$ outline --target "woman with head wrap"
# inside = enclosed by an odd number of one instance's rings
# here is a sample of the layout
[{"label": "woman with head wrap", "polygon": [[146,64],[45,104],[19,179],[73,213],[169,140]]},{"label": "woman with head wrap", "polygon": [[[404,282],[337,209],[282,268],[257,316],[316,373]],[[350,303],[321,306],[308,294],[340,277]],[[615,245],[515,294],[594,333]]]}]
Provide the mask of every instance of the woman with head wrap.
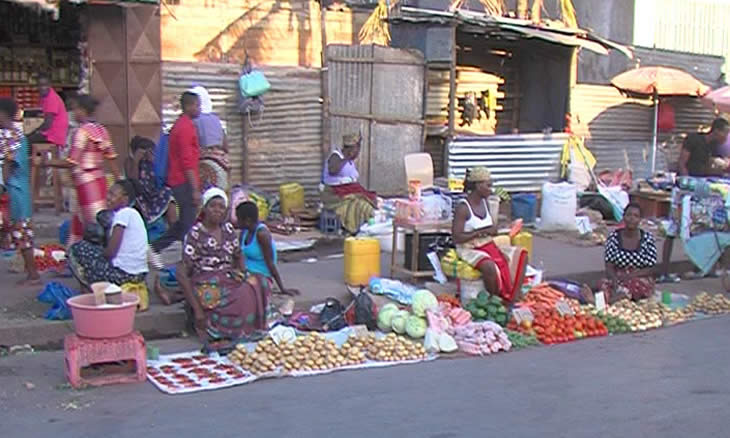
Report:
[{"label": "woman with head wrap", "polygon": [[202,340],[227,341],[236,341],[258,330],[265,330],[266,324],[265,311],[268,303],[259,280],[255,277],[245,278],[239,242],[234,226],[227,220],[228,198],[224,191],[218,188],[211,188],[204,193],[202,199],[203,210],[200,219],[187,234],[183,247],[183,260],[176,271],[177,279],[190,306],[195,320],[195,329]]},{"label": "woman with head wrap", "polygon": [[485,288],[489,293],[501,296],[504,300],[511,302],[516,297],[508,260],[494,242],[492,236],[497,235],[497,222],[490,215],[487,205],[487,199],[492,192],[491,187],[491,174],[485,167],[478,167],[467,170],[464,189],[468,196],[455,208],[452,235],[459,257],[481,273]]},{"label": "woman with head wrap", "polygon": [[343,228],[350,234],[356,234],[361,226],[371,218],[377,205],[377,197],[375,193],[368,191],[358,182],[359,174],[355,161],[360,153],[361,143],[361,134],[343,135],[343,146],[341,150],[336,150],[332,152],[323,166],[321,198],[325,209],[334,211],[340,220]]},{"label": "woman with head wrap", "polygon": [[[228,174],[230,167],[228,155],[228,147],[226,135],[219,117],[213,111],[212,101],[207,90],[201,86],[196,86],[189,90],[189,91],[199,96],[201,112],[199,116],[193,120],[197,131],[200,148],[200,157],[201,163],[206,160],[210,160],[223,168],[224,171]],[[208,177],[208,172],[204,171],[201,174],[202,189],[204,190],[212,186],[221,185],[219,181],[210,180]],[[224,185],[228,185],[228,180]],[[229,187],[221,187],[226,189]]]}]

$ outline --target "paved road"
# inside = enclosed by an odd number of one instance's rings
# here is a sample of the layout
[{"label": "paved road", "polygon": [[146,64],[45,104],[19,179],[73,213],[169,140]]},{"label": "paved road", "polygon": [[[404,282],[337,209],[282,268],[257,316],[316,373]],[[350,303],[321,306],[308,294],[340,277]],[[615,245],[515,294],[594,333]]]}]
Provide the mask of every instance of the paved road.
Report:
[{"label": "paved road", "polygon": [[[190,395],[165,396],[148,384],[114,386],[77,392],[63,387],[62,354],[55,352],[0,359],[0,435],[4,437],[28,436],[39,437],[157,436],[162,437],[239,436],[316,438],[342,436],[423,437],[437,438],[503,436],[526,437],[727,437],[730,423],[727,411],[730,400],[730,344],[725,340],[730,330],[730,317],[695,322],[649,333],[588,340],[562,346],[544,347],[480,359],[440,360],[430,363],[298,379],[287,378],[217,391]],[[177,351],[191,347],[191,341],[177,340],[158,343],[164,351]],[[32,382],[34,389],[28,389],[25,382]]]}]

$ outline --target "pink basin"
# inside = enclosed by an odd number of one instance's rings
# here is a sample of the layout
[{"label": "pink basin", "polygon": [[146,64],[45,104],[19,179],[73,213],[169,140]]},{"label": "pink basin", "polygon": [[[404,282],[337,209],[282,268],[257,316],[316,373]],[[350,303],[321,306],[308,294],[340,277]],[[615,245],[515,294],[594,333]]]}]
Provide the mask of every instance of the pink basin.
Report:
[{"label": "pink basin", "polygon": [[104,306],[96,307],[94,294],[83,294],[68,299],[67,303],[71,309],[76,334],[83,337],[92,338],[114,338],[130,334],[134,327],[134,318],[139,299],[136,294],[122,293],[123,304],[119,306]]}]

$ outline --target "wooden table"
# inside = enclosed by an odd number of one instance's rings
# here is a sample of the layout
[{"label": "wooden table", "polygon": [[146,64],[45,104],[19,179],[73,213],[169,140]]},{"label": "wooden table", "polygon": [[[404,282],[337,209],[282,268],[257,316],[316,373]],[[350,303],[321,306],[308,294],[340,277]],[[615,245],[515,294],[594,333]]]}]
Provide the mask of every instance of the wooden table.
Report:
[{"label": "wooden table", "polygon": [[642,215],[645,217],[661,218],[670,216],[669,215],[671,204],[671,195],[668,193],[658,193],[634,191],[629,194],[631,202],[637,203],[640,207],[642,211]]},{"label": "wooden table", "polygon": [[[424,278],[429,278],[433,276],[435,272],[433,270],[419,271],[418,266],[420,247],[420,235],[428,233],[438,233],[451,232],[452,226],[452,222],[426,223],[413,223],[399,222],[393,221],[393,243],[391,265],[391,275],[394,276],[398,273],[405,274],[413,279]],[[398,234],[399,230],[412,233],[413,236],[411,256],[411,269],[406,269],[405,264],[399,265],[397,261],[398,247]]]}]

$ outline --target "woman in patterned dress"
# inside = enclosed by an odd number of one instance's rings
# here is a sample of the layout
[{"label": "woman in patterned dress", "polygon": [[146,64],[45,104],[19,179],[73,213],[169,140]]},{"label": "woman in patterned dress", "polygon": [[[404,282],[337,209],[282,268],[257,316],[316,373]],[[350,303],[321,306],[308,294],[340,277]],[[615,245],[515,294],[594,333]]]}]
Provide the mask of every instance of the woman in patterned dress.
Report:
[{"label": "woman in patterned dress", "polygon": [[657,252],[654,238],[651,233],[640,229],[641,213],[639,205],[631,203],[624,209],[624,227],[613,232],[608,238],[605,245],[605,262],[607,278],[600,283],[600,290],[605,293],[607,303],[613,303],[624,298],[638,300],[650,297],[654,292],[655,285],[654,274],[654,268],[657,262]]},{"label": "woman in patterned dress", "polygon": [[105,208],[106,203],[107,183],[105,174],[104,163],[108,162],[115,181],[120,179],[120,173],[116,161],[117,155],[112,145],[108,131],[104,126],[94,120],[93,115],[98,104],[96,100],[87,95],[80,95],[77,100],[77,104],[74,110],[74,116],[79,125],[74,135],[68,157],[60,160],[46,160],[44,156],[41,165],[70,169],[76,192],[76,202],[74,207],[70,237],[67,243],[68,247],[82,239],[85,224],[95,222],[97,213]]},{"label": "woman in patterned dress", "polygon": [[225,340],[236,341],[257,331],[265,330],[267,299],[257,276],[246,277],[238,237],[233,225],[227,220],[228,197],[222,189],[213,187],[207,190],[202,197],[203,210],[200,219],[187,234],[183,247],[183,260],[177,269],[176,276],[195,319],[195,328],[202,341],[221,341]]},{"label": "woman in patterned dress", "polygon": [[2,172],[3,182],[10,197],[10,226],[13,245],[23,258],[27,277],[19,283],[24,284],[40,284],[40,277],[36,268],[33,251],[33,231],[31,223],[32,209],[29,173],[30,169],[28,143],[23,133],[21,126],[17,126],[14,119],[17,113],[17,105],[13,99],[2,98],[0,102],[0,158],[2,162]]},{"label": "woman in patterned dress", "polygon": [[166,219],[169,226],[178,220],[171,189],[166,186],[158,186],[154,165],[154,153],[155,145],[152,140],[139,136],[135,136],[130,143],[130,148],[133,155],[127,166],[127,175],[129,179],[134,181],[137,194],[135,205],[142,214],[148,226],[158,221],[163,215]]}]

